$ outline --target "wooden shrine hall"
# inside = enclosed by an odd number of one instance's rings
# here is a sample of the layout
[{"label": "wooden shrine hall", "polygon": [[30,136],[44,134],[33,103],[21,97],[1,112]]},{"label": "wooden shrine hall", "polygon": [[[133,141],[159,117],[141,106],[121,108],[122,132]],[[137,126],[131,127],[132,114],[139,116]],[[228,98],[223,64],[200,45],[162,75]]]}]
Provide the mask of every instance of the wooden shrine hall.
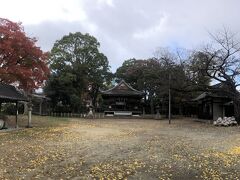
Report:
[{"label": "wooden shrine hall", "polygon": [[103,100],[103,106],[104,114],[107,116],[140,116],[143,112],[144,111],[143,100],[145,93],[137,90],[132,87],[127,83],[123,80],[114,87],[110,89],[105,91],[101,91],[102,96]]}]

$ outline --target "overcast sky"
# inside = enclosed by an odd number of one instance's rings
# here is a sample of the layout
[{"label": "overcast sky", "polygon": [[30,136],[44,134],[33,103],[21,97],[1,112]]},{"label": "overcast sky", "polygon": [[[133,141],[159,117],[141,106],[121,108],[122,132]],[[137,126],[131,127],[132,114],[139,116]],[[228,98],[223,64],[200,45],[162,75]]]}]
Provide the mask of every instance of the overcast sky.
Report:
[{"label": "overcast sky", "polygon": [[155,50],[159,47],[184,48],[191,49],[201,45],[209,39],[208,31],[213,32],[217,31],[224,26],[235,32],[240,32],[240,24],[239,20],[240,14],[240,0],[6,0],[1,2],[0,11],[0,17],[18,22],[22,22],[25,29],[29,36],[37,37],[39,46],[45,51],[50,51],[55,41],[70,32],[76,32],[89,33],[97,38],[101,45],[101,51],[107,56],[113,71],[122,64],[123,61],[130,58],[147,58],[152,57]]}]

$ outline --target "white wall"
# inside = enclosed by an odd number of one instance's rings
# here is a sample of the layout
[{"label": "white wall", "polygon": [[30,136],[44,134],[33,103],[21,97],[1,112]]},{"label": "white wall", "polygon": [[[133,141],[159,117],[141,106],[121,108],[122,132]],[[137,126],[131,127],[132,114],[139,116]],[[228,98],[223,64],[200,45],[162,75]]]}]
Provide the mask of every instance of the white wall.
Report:
[{"label": "white wall", "polygon": [[219,105],[221,104],[218,103],[213,103],[213,120],[217,120],[218,117],[223,117],[223,107]]}]

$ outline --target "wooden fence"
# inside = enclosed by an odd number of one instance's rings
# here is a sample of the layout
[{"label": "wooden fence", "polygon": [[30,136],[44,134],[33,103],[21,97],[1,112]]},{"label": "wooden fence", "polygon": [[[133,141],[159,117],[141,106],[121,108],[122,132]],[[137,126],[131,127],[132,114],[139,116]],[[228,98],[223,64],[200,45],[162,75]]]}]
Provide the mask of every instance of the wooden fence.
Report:
[{"label": "wooden fence", "polygon": [[[87,118],[87,114],[85,113],[61,113],[51,112],[47,115],[55,117],[62,117],[77,118]],[[104,113],[94,113],[93,116],[93,118],[105,118]]]},{"label": "wooden fence", "polygon": [[45,115],[56,117],[60,117],[77,118],[92,118],[96,119],[111,118],[117,119],[118,118],[128,118],[135,119],[133,118],[138,119],[155,119],[156,115],[157,114],[147,114],[139,116],[107,116],[103,114],[105,113],[95,113],[94,112],[93,117],[87,117],[87,114],[85,113],[61,113],[51,112]]}]

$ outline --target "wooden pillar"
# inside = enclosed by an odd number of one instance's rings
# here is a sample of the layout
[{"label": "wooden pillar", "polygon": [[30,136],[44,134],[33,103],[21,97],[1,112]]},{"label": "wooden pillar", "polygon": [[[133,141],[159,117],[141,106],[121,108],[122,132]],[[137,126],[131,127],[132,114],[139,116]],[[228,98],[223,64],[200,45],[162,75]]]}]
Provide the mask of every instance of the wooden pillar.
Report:
[{"label": "wooden pillar", "polygon": [[42,106],[43,100],[41,99],[39,106],[39,115],[42,115]]},{"label": "wooden pillar", "polygon": [[15,128],[18,128],[18,102],[16,102],[16,121]]},{"label": "wooden pillar", "polygon": [[2,102],[0,100],[0,111],[1,113],[2,106]]}]

